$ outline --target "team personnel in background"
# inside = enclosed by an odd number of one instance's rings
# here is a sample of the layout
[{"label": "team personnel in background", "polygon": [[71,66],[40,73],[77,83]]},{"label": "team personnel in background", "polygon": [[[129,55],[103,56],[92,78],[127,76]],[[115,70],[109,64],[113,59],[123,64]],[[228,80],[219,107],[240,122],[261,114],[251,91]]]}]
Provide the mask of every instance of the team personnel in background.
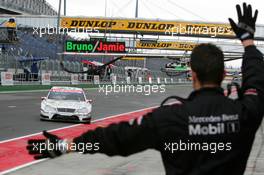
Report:
[{"label": "team personnel in background", "polygon": [[[154,149],[160,151],[165,169],[167,175],[243,175],[254,139],[257,130],[261,123],[264,112],[264,64],[262,53],[255,47],[253,39],[254,39],[255,27],[258,11],[255,11],[253,15],[251,6],[243,3],[243,13],[237,4],[238,24],[231,19],[229,19],[232,28],[238,39],[240,39],[245,50],[243,57],[242,70],[242,84],[241,95],[239,99],[233,100],[225,96],[221,87],[221,83],[225,75],[224,66],[224,58],[223,53],[219,48],[212,44],[202,44],[193,49],[191,56],[191,64],[193,84],[194,90],[187,99],[182,99],[178,98],[181,102],[174,105],[164,105],[143,116],[129,122],[122,122],[118,124],[113,124],[105,128],[98,128],[92,131],[89,131],[75,138],[62,140],[58,137],[45,131],[43,133],[46,138],[41,140],[36,139],[28,141],[27,150],[37,159],[49,157],[53,158],[69,152],[76,151],[87,153],[103,153],[110,156],[118,155],[127,156],[148,149]],[[89,144],[95,149],[80,149],[75,145],[85,144]],[[49,145],[57,145],[51,149]]]},{"label": "team personnel in background", "polygon": [[17,37],[16,34],[17,36],[16,32],[17,24],[16,26],[15,18],[10,18],[5,24],[6,29],[7,27],[8,34],[8,38],[11,42],[12,41],[16,40]]}]

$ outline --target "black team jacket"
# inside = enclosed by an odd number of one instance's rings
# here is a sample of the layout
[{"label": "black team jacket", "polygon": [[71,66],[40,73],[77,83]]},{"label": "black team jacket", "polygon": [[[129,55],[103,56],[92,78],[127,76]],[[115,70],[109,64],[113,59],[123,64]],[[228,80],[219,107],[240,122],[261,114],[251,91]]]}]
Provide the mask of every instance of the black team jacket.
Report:
[{"label": "black team jacket", "polygon": [[262,54],[255,46],[249,46],[245,48],[242,65],[242,75],[241,98],[237,99],[231,99],[225,96],[222,88],[204,88],[192,92],[186,101],[182,103],[160,107],[145,115],[129,122],[122,122],[118,124],[112,124],[105,128],[98,128],[92,131],[87,132],[78,137],[74,138],[74,143],[87,143],[98,144],[99,149],[87,150],[84,153],[103,153],[110,156],[120,155],[121,156],[127,156],[148,149],[154,149],[160,152],[167,175],[241,175],[244,173],[247,161],[255,136],[257,130],[261,123],[264,112],[264,64]]}]

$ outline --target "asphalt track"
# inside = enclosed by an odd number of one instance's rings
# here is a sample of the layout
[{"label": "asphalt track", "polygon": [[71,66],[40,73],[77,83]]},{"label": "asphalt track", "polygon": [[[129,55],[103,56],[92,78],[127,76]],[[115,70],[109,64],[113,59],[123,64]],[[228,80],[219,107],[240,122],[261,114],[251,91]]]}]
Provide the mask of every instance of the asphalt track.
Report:
[{"label": "asphalt track", "polygon": [[[157,175],[164,174],[163,168],[159,153],[152,150],[133,155],[127,158],[119,157],[107,158],[107,156],[101,154],[89,155],[81,155],[77,153],[71,154],[55,159],[48,160],[14,171],[8,174],[15,175],[44,175],[48,174],[61,175],[83,174],[96,175],[147,175],[145,174]],[[36,92],[34,93],[22,93],[0,94],[0,126],[1,130],[0,135],[0,139],[4,140],[39,132],[45,129],[49,130],[72,125],[71,123],[43,122],[39,120],[39,115],[40,97],[46,94],[46,92]],[[191,90],[191,86],[182,86],[172,87],[168,86],[165,93],[156,93],[149,96],[143,95],[139,93],[114,93],[107,95],[102,93],[98,93],[98,89],[88,90],[88,97],[94,100],[93,107],[93,118],[94,120],[117,114],[131,111],[158,105],[165,98],[170,95],[178,95],[184,97],[188,95]],[[255,143],[248,163],[246,175],[264,175],[264,149],[260,150],[260,144],[262,140],[261,135],[257,133]]]},{"label": "asphalt track", "polygon": [[[40,132],[44,130],[48,130],[71,125],[75,123],[47,122],[39,120],[39,117],[41,97],[46,95],[48,92],[20,92],[16,93],[0,94],[0,141],[13,138],[35,133]],[[159,105],[163,99],[170,95],[187,96],[191,90],[191,86],[166,86],[166,91],[163,93],[153,93],[150,95],[146,95],[143,93],[127,93],[123,92],[119,93],[111,93],[106,95],[105,93],[99,91],[99,89],[93,89],[87,90],[87,97],[93,100],[93,111],[92,115],[94,120],[117,114],[128,112],[136,110],[153,106]]]}]

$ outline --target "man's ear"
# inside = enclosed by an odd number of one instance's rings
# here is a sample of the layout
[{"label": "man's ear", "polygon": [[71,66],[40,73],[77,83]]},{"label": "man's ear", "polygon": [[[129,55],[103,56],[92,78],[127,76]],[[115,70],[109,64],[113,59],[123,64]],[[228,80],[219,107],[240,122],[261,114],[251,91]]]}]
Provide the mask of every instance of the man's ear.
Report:
[{"label": "man's ear", "polygon": [[197,73],[193,71],[191,71],[192,75],[192,80],[193,88],[196,90],[198,90],[201,86],[197,76]]},{"label": "man's ear", "polygon": [[197,75],[196,72],[195,72],[192,70],[191,69],[192,79],[194,81],[198,80],[197,79]]}]

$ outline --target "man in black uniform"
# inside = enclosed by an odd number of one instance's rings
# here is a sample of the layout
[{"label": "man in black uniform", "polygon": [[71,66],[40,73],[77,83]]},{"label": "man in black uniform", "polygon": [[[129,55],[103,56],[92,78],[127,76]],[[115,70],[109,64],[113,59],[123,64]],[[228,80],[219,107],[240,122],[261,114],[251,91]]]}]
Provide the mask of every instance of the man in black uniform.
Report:
[{"label": "man in black uniform", "polygon": [[[77,151],[87,153],[103,153],[110,156],[118,155],[127,156],[148,149],[154,149],[160,151],[167,175],[243,175],[249,154],[254,140],[255,134],[262,121],[264,110],[263,106],[264,102],[264,65],[262,53],[257,50],[253,43],[257,14],[257,10],[252,17],[252,11],[251,6],[243,3],[243,15],[239,6],[237,4],[237,9],[239,21],[237,25],[232,19],[228,19],[237,37],[241,40],[245,50],[242,66],[242,82],[241,95],[239,99],[235,100],[230,99],[225,96],[221,87],[221,83],[224,77],[224,65],[223,54],[221,50],[212,44],[201,44],[194,49],[191,56],[191,64],[194,90],[187,99],[183,100],[179,104],[161,106],[144,116],[129,122],[122,122],[118,124],[113,124],[105,128],[98,128],[92,131],[89,131],[73,139],[63,140],[45,131],[42,133],[48,138],[44,140],[29,140],[27,148],[30,154],[34,155],[36,159],[51,157],[56,157],[68,152]],[[89,149],[82,149],[75,146],[82,144],[90,144]],[[49,148],[50,144],[56,145],[56,147]]]}]

